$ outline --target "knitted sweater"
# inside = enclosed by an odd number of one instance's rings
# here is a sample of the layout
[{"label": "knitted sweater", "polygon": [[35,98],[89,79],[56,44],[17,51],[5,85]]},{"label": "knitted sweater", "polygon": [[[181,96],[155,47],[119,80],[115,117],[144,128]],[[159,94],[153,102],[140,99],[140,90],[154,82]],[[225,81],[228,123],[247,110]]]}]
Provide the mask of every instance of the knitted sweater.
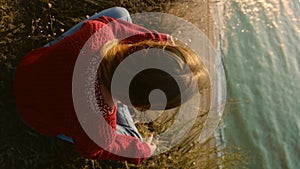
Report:
[{"label": "knitted sweater", "polygon": [[[80,51],[89,38],[98,30],[104,26],[109,25],[105,33],[94,37],[90,48],[95,51],[99,50],[104,43],[114,38],[118,39],[122,36],[127,35],[131,36],[123,40],[125,44],[150,39],[161,41],[166,41],[168,36],[147,29],[143,27],[120,20],[112,24],[106,24],[115,20],[115,19],[104,16],[93,20],[86,21],[81,28],[75,33],[63,39],[53,46],[35,49],[28,53],[18,65],[14,87],[17,107],[21,116],[26,123],[35,130],[43,134],[52,136],[56,136],[62,133],[73,138],[76,149],[82,156],[88,158],[127,161],[130,163],[139,164],[145,159],[150,157],[150,147],[145,143],[140,141],[134,137],[116,134],[116,107],[109,107],[102,110],[106,111],[104,118],[114,132],[110,132],[105,126],[107,125],[98,124],[94,127],[98,130],[99,138],[103,138],[106,147],[101,147],[91,140],[80,125],[74,109],[72,97],[72,76],[75,63]],[[99,108],[107,105],[101,94],[100,90],[96,89],[96,95]],[[117,155],[127,151],[134,152],[139,158],[130,158]]]}]

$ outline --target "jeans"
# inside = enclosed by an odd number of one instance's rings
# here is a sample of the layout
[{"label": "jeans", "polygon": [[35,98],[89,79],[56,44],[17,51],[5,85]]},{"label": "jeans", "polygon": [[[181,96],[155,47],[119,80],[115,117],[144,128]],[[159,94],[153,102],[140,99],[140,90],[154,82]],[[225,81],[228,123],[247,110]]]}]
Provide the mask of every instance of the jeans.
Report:
[{"label": "jeans", "polygon": [[119,102],[118,104],[117,102],[117,110],[116,114],[117,118],[117,133],[120,134],[132,136],[137,138],[142,142],[143,140],[135,125],[134,124],[130,111],[131,112],[135,111],[131,109],[129,109],[126,105]]},{"label": "jeans", "polygon": [[[117,117],[117,134],[132,136],[137,138],[141,141],[143,141],[141,136],[136,127],[134,124],[133,120],[130,113],[130,109],[125,105],[119,102],[117,104],[117,113],[116,111]],[[106,9],[94,15],[87,19],[80,22],[64,33],[58,38],[52,41],[45,45],[45,47],[54,45],[55,44],[65,37],[71,35],[80,29],[84,21],[93,19],[97,18],[101,16],[107,16],[112,18],[121,19],[125,20],[131,23],[132,23],[132,21],[129,13],[125,8],[119,7],[114,7],[112,8]],[[58,137],[63,140],[73,143],[74,143],[73,139],[63,134],[59,134]]]}]

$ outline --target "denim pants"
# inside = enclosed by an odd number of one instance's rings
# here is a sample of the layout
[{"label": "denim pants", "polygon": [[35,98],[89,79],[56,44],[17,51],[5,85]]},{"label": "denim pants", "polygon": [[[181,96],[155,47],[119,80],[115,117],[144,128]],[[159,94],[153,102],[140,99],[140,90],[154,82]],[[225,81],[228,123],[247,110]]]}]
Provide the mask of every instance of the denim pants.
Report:
[{"label": "denim pants", "polygon": [[[143,141],[141,136],[136,127],[134,124],[133,120],[130,113],[130,109],[125,105],[119,102],[117,104],[117,113],[116,111],[117,117],[117,127],[116,125],[117,130],[117,134],[121,134],[135,137],[139,139],[141,141]],[[87,19],[88,20],[94,19],[97,18],[101,16],[107,16],[112,18],[121,19],[125,20],[129,22],[132,22],[129,12],[124,8],[120,7],[114,7],[112,8],[106,9],[94,15]],[[71,35],[80,29],[85,20],[84,20],[74,26],[63,34],[58,38],[53,41],[52,41],[45,45],[45,47],[54,45],[54,44],[58,42],[65,37]],[[68,137],[62,133],[62,134],[58,135],[59,138],[68,141],[72,143],[74,142],[72,138]],[[133,111],[132,109],[131,112]]]}]

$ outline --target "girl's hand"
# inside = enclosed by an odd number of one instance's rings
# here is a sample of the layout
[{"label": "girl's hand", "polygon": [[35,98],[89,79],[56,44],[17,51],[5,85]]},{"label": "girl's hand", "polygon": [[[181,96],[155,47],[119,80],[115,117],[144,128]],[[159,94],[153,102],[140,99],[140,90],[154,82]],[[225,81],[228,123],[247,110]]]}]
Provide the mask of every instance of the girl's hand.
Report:
[{"label": "girl's hand", "polygon": [[147,138],[146,142],[148,146],[149,146],[151,151],[151,154],[152,156],[155,151],[157,147],[155,144],[155,143],[152,142],[153,138],[153,134],[151,134],[150,137]]},{"label": "girl's hand", "polygon": [[170,35],[168,35],[168,41],[171,42],[172,45],[175,45],[174,38]]}]

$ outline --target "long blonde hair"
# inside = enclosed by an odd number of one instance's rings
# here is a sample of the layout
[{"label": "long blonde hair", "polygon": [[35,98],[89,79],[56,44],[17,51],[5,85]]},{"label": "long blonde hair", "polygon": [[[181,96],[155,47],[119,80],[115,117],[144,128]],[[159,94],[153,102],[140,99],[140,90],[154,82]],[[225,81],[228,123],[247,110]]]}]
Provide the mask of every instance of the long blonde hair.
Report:
[{"label": "long blonde hair", "polygon": [[[176,40],[174,44],[170,42],[161,42],[150,40],[129,44],[123,44],[115,39],[108,42],[102,47],[101,52],[103,58],[98,69],[98,77],[100,77],[99,81],[110,91],[113,74],[120,63],[128,56],[140,50],[153,48],[162,49],[161,51],[166,51],[171,54],[178,62],[179,67],[173,69],[180,69],[183,65],[187,65],[191,72],[181,72],[180,75],[181,80],[186,84],[190,84],[190,81],[195,80],[197,83],[199,91],[201,92],[210,88],[210,83],[208,71],[202,62],[194,51],[187,47],[182,43]],[[183,96],[189,97],[195,93],[189,90],[190,86],[186,85],[186,89],[183,94],[178,90],[178,86],[169,84],[175,82],[173,78],[164,72],[156,69],[150,69],[139,73],[132,81],[130,85],[129,95],[131,104],[137,108],[145,110],[149,109],[150,105],[148,95],[153,89],[160,88],[166,91],[167,101],[166,109],[177,107],[188,98],[182,100]]]}]

